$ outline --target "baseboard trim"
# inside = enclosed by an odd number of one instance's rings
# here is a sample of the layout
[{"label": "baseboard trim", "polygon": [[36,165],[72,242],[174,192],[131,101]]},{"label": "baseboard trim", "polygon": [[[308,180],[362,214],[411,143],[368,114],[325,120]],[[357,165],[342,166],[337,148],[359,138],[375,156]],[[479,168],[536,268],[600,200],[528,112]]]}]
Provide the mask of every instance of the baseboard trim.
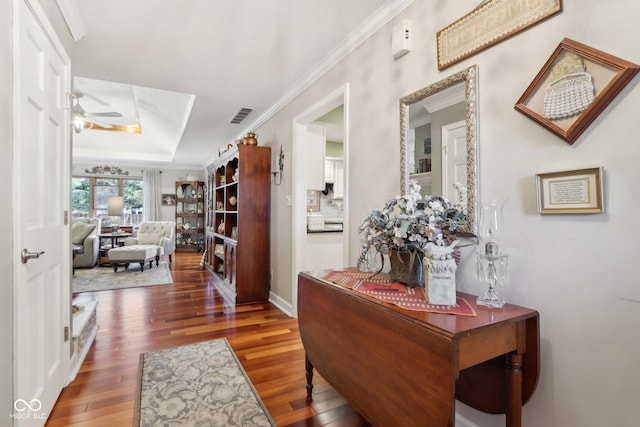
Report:
[{"label": "baseboard trim", "polygon": [[296,317],[293,313],[293,308],[291,304],[274,293],[270,291],[269,297],[269,301],[282,311],[289,316],[294,318]]}]

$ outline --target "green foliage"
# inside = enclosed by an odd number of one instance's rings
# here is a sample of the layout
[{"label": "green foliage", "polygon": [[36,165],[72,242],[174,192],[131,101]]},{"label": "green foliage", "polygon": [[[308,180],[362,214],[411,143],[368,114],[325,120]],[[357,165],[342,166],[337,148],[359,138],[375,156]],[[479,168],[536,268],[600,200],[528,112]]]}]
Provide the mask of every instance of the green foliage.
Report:
[{"label": "green foliage", "polygon": [[143,180],[124,180],[124,204],[126,208],[134,209],[138,209],[142,208],[143,204]]},{"label": "green foliage", "polygon": [[72,178],[71,203],[73,217],[80,216],[88,216],[90,207],[90,197],[89,178],[77,178]]}]

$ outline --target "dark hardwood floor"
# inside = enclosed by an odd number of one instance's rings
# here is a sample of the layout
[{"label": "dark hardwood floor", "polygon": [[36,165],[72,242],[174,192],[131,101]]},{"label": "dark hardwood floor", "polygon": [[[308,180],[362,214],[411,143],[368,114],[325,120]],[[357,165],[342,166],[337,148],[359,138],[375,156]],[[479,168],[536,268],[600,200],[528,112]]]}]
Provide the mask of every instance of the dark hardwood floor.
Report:
[{"label": "dark hardwood floor", "polygon": [[199,268],[201,254],[176,253],[171,267],[174,283],[166,285],[97,292],[99,300],[97,311],[98,334],[75,380],[64,389],[47,422],[46,426],[131,426],[133,417],[139,356],[141,353],[223,337],[227,338],[278,426],[368,426],[365,420],[334,390],[316,373],[314,377],[314,392],[312,401],[307,401],[305,385],[304,352],[300,339],[297,322],[268,302],[234,307],[225,305],[209,274]]}]

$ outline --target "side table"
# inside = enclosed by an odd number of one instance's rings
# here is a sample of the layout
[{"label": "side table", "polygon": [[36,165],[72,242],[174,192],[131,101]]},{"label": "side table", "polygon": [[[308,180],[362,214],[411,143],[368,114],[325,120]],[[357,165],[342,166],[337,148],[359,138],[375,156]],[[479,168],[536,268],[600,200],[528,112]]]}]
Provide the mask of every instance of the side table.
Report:
[{"label": "side table", "polygon": [[82,247],[78,245],[73,244],[71,245],[72,255],[72,275],[75,274],[75,267],[73,263],[73,261],[75,257],[80,251]]},{"label": "side table", "polygon": [[[118,246],[122,246],[124,243],[124,239],[133,235],[129,232],[118,232],[116,233],[111,232],[107,233],[99,233],[98,235],[100,239],[99,260],[99,266],[110,266],[107,254],[109,249],[114,248]],[[103,245],[103,239],[110,239],[110,244]]]}]

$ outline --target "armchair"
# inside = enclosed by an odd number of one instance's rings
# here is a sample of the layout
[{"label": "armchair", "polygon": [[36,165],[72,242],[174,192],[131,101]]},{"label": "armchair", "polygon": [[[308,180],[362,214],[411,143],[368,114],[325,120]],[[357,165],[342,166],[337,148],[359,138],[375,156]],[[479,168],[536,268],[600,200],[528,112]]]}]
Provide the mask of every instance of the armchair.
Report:
[{"label": "armchair", "polygon": [[125,239],[124,246],[139,245],[157,245],[159,248],[157,257],[168,256],[170,264],[172,261],[172,255],[175,250],[175,229],[176,223],[172,221],[147,221],[140,224],[136,237],[129,237]]},{"label": "armchair", "polygon": [[98,218],[81,218],[73,220],[71,228],[71,243],[79,247],[77,254],[73,257],[73,268],[81,268],[83,267],[92,268],[98,263],[100,243],[99,235],[101,227],[101,220]]}]

